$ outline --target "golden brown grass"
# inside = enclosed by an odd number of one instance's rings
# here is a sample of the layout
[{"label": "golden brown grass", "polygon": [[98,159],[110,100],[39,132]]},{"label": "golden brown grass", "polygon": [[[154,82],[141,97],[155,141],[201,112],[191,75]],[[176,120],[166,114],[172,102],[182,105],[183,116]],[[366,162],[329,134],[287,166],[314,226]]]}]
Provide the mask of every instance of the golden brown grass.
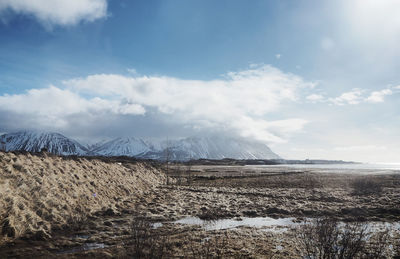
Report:
[{"label": "golden brown grass", "polygon": [[133,208],[137,197],[139,197],[164,181],[164,176],[161,172],[145,163],[134,163],[124,164],[113,162],[106,162],[95,159],[58,157],[45,154],[40,155],[5,153],[0,151],[0,233],[4,240],[24,236],[48,237],[53,230],[63,228],[68,224],[80,222],[87,216],[99,211],[105,211],[111,208],[115,213],[127,208]]}]

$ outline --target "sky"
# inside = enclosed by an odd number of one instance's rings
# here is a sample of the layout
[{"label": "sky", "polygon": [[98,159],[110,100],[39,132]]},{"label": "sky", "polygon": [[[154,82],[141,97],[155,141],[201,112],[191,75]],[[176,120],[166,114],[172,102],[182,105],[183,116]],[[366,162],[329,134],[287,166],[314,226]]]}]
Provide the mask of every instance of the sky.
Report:
[{"label": "sky", "polygon": [[203,135],[228,135],[248,138],[264,142],[284,159],[338,159],[368,162],[400,162],[400,23],[400,0],[346,0],[328,1],[306,0],[263,0],[146,0],[0,0],[0,133],[27,130],[55,131],[78,140],[89,141],[125,136],[170,138]]}]

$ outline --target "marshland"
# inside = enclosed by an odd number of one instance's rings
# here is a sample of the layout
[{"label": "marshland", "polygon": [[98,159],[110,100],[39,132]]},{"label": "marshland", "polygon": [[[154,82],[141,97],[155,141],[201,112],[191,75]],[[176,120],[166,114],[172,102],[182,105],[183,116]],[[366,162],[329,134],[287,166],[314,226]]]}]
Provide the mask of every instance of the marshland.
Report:
[{"label": "marshland", "polygon": [[[4,152],[0,154],[0,207],[1,237],[0,258],[14,257],[109,258],[304,258],[326,254],[343,254],[344,258],[395,258],[399,256],[400,204],[400,172],[394,169],[323,169],[310,167],[270,166],[205,165],[197,163],[168,163],[121,158],[81,157],[60,157],[46,153]],[[339,247],[334,251],[323,251],[329,235],[332,247]]]}]

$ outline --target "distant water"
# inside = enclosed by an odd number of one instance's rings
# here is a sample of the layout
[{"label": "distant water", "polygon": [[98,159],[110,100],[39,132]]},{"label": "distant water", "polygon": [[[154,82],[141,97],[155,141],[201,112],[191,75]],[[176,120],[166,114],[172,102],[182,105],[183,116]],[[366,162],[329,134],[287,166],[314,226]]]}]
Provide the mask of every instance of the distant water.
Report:
[{"label": "distant water", "polygon": [[277,165],[266,165],[254,166],[257,167],[269,168],[278,167],[287,167],[295,169],[316,169],[338,171],[342,171],[340,170],[347,171],[400,171],[400,163],[362,163],[352,164],[299,164]]}]

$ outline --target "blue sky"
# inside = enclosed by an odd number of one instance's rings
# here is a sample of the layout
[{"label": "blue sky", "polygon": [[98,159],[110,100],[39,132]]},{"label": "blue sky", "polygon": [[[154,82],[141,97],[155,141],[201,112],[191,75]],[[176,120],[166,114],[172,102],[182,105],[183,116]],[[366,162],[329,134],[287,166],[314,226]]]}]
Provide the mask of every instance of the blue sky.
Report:
[{"label": "blue sky", "polygon": [[265,142],[276,152],[286,158],[317,158],[383,162],[399,162],[400,124],[399,106],[400,88],[400,21],[397,17],[400,5],[396,0],[308,1],[201,1],[165,0],[161,1],[87,0],[58,0],[54,1],[0,0],[0,131],[7,132],[23,129],[33,129],[57,131],[78,139],[94,138],[99,139],[122,135],[181,136],[201,134],[229,134],[256,139]]}]

